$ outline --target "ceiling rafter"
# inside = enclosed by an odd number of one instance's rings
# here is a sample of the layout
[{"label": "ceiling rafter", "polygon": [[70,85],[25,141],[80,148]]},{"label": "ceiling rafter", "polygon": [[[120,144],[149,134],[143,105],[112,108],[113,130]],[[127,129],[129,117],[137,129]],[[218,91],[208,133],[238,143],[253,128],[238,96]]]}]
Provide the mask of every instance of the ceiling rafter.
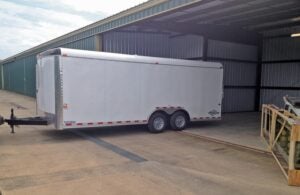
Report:
[{"label": "ceiling rafter", "polygon": [[213,11],[209,13],[201,15],[198,19],[207,21],[210,20],[216,19],[228,16],[228,15],[232,15],[234,13],[240,13],[240,12],[252,10],[257,9],[268,6],[270,3],[270,1],[280,1],[278,0],[268,0],[266,1],[259,1],[254,4],[253,1],[246,1],[245,3],[237,4],[234,6],[228,7]]},{"label": "ceiling rafter", "polygon": [[263,12],[259,14],[259,13],[256,14],[251,16],[249,15],[236,20],[232,20],[230,23],[230,24],[241,25],[249,25],[256,24],[265,20],[278,20],[278,18],[287,16],[287,15],[291,14],[299,15],[300,7],[300,6],[298,7],[294,7],[287,9],[288,8],[283,9],[273,10],[269,12]]},{"label": "ceiling rafter", "polygon": [[291,18],[292,19],[281,20],[273,22],[260,24],[247,27],[246,29],[260,31],[266,30],[273,29],[281,28],[291,26],[296,26],[300,24],[300,15],[299,17]]},{"label": "ceiling rafter", "polygon": [[224,3],[216,6],[200,10],[201,12],[198,13],[196,17],[195,14],[195,12],[190,12],[192,13],[188,14],[180,19],[179,22],[186,22],[194,20],[212,12],[217,10],[224,9],[235,9],[236,7],[240,7],[243,5],[240,5],[246,3],[250,0],[233,0],[231,1],[224,1]]},{"label": "ceiling rafter", "polygon": [[[249,6],[239,10],[232,12],[228,12],[219,15],[215,15],[215,17],[210,19],[205,19],[208,20],[210,22],[218,23],[222,23],[240,19],[241,18],[246,18],[250,17],[254,15],[269,12],[271,12],[275,9],[272,9],[269,5],[270,2],[264,2],[261,4],[249,5]],[[292,6],[290,5],[286,5],[281,8],[283,9],[288,9]],[[282,0],[273,0],[273,3],[280,2],[282,2]]]}]

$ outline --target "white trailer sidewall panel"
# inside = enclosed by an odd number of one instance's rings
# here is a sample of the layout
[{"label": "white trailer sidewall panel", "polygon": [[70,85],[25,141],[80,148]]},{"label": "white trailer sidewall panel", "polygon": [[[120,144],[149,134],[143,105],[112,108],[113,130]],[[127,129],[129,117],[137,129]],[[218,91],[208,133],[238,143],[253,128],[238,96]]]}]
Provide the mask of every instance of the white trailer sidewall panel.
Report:
[{"label": "white trailer sidewall panel", "polygon": [[[65,105],[67,105],[67,109],[64,109],[64,121],[74,121],[82,123],[119,121],[124,121],[127,119],[135,120],[146,119],[142,114],[140,99],[140,89],[139,78],[136,77],[139,73],[139,69],[138,64],[134,64],[123,62],[123,63],[111,61],[75,58],[71,57],[65,57],[62,59],[63,67],[63,86],[64,96],[63,100]],[[84,70],[81,66],[85,66]]]},{"label": "white trailer sidewall panel", "polygon": [[[132,124],[146,124],[152,113],[163,108],[175,108],[180,107],[187,111],[192,121],[212,119],[216,119],[221,117],[221,106],[223,90],[223,72],[222,65],[218,63],[210,63],[206,62],[147,57],[118,54],[112,54],[101,52],[93,52],[65,49],[61,49],[61,55],[56,57],[60,60],[53,60],[53,63],[57,62],[60,70],[55,72],[61,76],[52,76],[60,79],[56,81],[56,88],[60,87],[58,83],[62,84],[61,92],[55,89],[56,115],[57,120],[56,128],[60,129],[86,127]],[[38,100],[38,107],[45,112],[49,111],[50,107],[45,108],[39,104],[44,104],[42,100]],[[42,76],[38,82],[44,82],[40,80],[50,79]],[[48,99],[43,95],[39,95],[43,100]],[[42,70],[37,72],[42,75]],[[44,89],[43,93],[47,94]],[[54,55],[50,56],[54,59]]]}]

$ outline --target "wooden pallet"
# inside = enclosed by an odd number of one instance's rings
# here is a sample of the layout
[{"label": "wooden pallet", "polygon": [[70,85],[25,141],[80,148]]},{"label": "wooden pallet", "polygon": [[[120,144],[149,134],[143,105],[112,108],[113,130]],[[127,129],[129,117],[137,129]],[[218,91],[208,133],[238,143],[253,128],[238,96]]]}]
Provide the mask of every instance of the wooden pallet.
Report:
[{"label": "wooden pallet", "polygon": [[[289,185],[294,186],[300,186],[300,166],[296,160],[298,160],[299,156],[297,158],[296,154],[299,155],[300,151],[299,144],[300,146],[300,117],[298,117],[281,109],[280,109],[273,105],[263,105],[262,109],[261,128],[261,137],[267,142],[268,148],[272,154],[287,180]],[[282,137],[284,141],[279,141]]]}]

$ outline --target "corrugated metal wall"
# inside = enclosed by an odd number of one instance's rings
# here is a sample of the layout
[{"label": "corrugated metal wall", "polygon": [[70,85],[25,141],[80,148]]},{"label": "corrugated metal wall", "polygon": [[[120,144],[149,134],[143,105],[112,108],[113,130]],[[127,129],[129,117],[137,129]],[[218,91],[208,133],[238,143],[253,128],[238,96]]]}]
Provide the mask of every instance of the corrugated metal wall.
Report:
[{"label": "corrugated metal wall", "polygon": [[254,111],[255,105],[255,90],[251,89],[236,89],[228,88],[224,90],[223,108],[223,112],[239,112]]},{"label": "corrugated metal wall", "polygon": [[62,45],[61,47],[68,48],[76,49],[89,50],[93,50],[91,51],[95,50],[96,45],[95,41],[95,37],[93,36],[94,37],[89,37],[78,41]]},{"label": "corrugated metal wall", "polygon": [[253,86],[253,88],[256,84],[256,68],[257,68],[256,64],[247,62],[240,62],[228,61],[224,61],[222,62],[224,69],[224,85],[227,86]]},{"label": "corrugated metal wall", "polygon": [[[36,79],[36,72],[35,67],[37,62],[35,55],[33,55],[26,57],[22,58],[18,58],[14,61],[3,64],[4,78],[4,89],[7,90],[26,95],[34,97],[36,93],[36,89],[35,85]],[[95,50],[95,37],[90,37],[85,39],[68,44],[62,45],[62,47],[79,49],[88,50]]]},{"label": "corrugated metal wall", "polygon": [[207,52],[208,60],[213,61],[217,61],[222,63],[224,67],[224,88],[223,111],[226,112],[232,112],[251,111],[255,111],[255,89],[256,85],[257,53],[257,47],[252,45],[248,45],[236,43],[220,41],[216,40],[208,40],[208,48]]},{"label": "corrugated metal wall", "polygon": [[260,100],[262,104],[273,104],[281,108],[283,108],[284,104],[283,100],[283,96],[290,95],[288,96],[295,97],[300,97],[300,90],[285,90],[275,89],[277,90],[271,89],[263,89],[261,93],[261,100]]},{"label": "corrugated metal wall", "polygon": [[265,38],[263,42],[263,55],[262,74],[261,87],[262,85],[261,96],[261,103],[272,104],[282,107],[283,105],[283,96],[287,95],[292,96],[300,96],[300,56],[300,38],[284,37],[274,37],[272,38]]},{"label": "corrugated metal wall", "polygon": [[170,51],[169,34],[150,33],[130,32],[110,32],[103,35],[103,51],[116,53],[131,54],[160,57],[170,57]]},{"label": "corrugated metal wall", "polygon": [[135,32],[117,31],[115,32],[108,32],[103,35],[103,51],[116,53],[131,54],[159,57],[168,57],[185,59],[202,57],[203,53],[203,37],[198,35],[183,35],[174,37],[170,37],[170,34],[165,33]]},{"label": "corrugated metal wall", "polygon": [[216,40],[208,40],[208,54],[206,54],[210,57],[222,58],[227,59],[232,59],[250,61],[257,61],[257,47],[252,45],[248,45],[236,43],[222,41]]},{"label": "corrugated metal wall", "polygon": [[273,61],[286,60],[290,60],[299,59],[300,57],[300,40],[299,38],[285,37],[281,37],[277,38],[265,39],[263,43],[263,61]]},{"label": "corrugated metal wall", "polygon": [[16,60],[12,62],[8,63],[3,66],[4,76],[4,89],[19,93],[30,96],[34,96],[35,94],[35,71],[36,59],[33,57],[27,57],[25,58]]},{"label": "corrugated metal wall", "polygon": [[183,35],[179,36],[173,37],[170,39],[170,57],[175,58],[187,59],[192,58],[201,58],[203,55],[203,46],[204,40],[203,42],[203,37],[198,35]]},{"label": "corrugated metal wall", "polygon": [[[263,64],[262,69],[262,80],[261,82],[262,86],[275,87],[300,87],[300,62],[296,63],[296,62],[292,63],[267,63]],[[300,53],[299,56],[300,58]]]}]

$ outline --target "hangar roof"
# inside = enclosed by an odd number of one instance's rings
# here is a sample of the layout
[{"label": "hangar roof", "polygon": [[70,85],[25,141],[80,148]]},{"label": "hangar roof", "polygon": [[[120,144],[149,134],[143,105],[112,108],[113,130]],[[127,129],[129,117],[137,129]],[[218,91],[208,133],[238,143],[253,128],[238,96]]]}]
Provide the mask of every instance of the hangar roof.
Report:
[{"label": "hangar roof", "polygon": [[202,0],[191,5],[168,12],[162,14],[149,21],[154,22],[171,22],[176,23],[178,27],[182,24],[186,25],[187,24],[200,25],[207,24],[212,25],[229,26],[257,32],[263,32],[281,28],[292,27],[298,26],[297,31],[300,26],[300,0]]},{"label": "hangar roof", "polygon": [[131,27],[142,22],[145,28],[154,28],[165,27],[175,30],[180,30],[184,32],[192,32],[197,30],[206,34],[205,30],[214,27],[221,27],[219,28],[213,28],[219,31],[223,31],[228,27],[236,29],[242,29],[251,32],[256,32],[261,33],[266,36],[276,36],[284,34],[288,34],[296,32],[300,30],[300,0],[151,0],[144,3],[119,13],[52,40],[1,61],[4,63],[14,59],[20,56],[35,54],[50,48],[56,47],[101,33],[123,27]]}]

